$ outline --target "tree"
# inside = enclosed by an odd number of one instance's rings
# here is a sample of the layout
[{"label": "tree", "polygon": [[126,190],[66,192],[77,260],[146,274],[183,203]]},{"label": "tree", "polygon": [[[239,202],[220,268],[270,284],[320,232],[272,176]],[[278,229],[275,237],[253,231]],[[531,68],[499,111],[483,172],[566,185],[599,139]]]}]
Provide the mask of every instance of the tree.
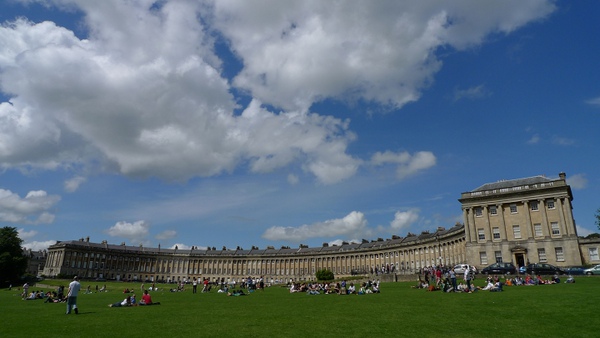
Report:
[{"label": "tree", "polygon": [[595,214],[596,220],[596,222],[595,222],[599,229],[600,229],[600,208],[598,209],[597,209]]},{"label": "tree", "polygon": [[22,241],[18,236],[17,228],[12,227],[4,227],[0,229],[0,285],[5,286],[11,284],[15,285],[19,283],[21,278],[27,269],[28,259],[23,253],[23,250],[21,246]]},{"label": "tree", "polygon": [[334,275],[332,271],[325,269],[320,269],[322,270],[318,270],[315,275],[318,281],[330,281],[334,279]]}]

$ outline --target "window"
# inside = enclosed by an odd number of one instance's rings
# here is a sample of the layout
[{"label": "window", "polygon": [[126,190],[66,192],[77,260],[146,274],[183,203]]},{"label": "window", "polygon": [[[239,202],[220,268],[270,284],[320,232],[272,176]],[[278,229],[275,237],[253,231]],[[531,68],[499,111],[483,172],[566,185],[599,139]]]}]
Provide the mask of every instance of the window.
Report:
[{"label": "window", "polygon": [[480,252],[480,261],[481,265],[487,265],[488,263],[487,255],[486,252]]},{"label": "window", "polygon": [[517,213],[518,209],[517,211],[517,205],[515,204],[510,204],[510,212],[513,213]]},{"label": "window", "polygon": [[547,261],[546,253],[544,248],[539,248],[538,250],[538,254],[539,262],[542,263],[546,263]]},{"label": "window", "polygon": [[546,203],[548,209],[555,209],[555,205],[554,200],[547,200]]},{"label": "window", "polygon": [[560,235],[560,231],[558,222],[551,222],[552,235]]},{"label": "window", "polygon": [[543,235],[541,224],[537,223],[533,225],[535,226],[534,227],[535,237],[542,237]]},{"label": "window", "polygon": [[598,248],[596,247],[592,247],[594,248],[589,248],[588,252],[589,250],[590,261],[596,261],[600,260],[600,257],[598,253]]},{"label": "window", "polygon": [[537,211],[539,210],[538,201],[531,201],[530,204],[530,209],[533,211]]},{"label": "window", "polygon": [[482,241],[485,240],[485,236],[484,229],[478,229],[478,239]]},{"label": "window", "polygon": [[519,239],[521,238],[521,234],[520,227],[519,225],[513,225],[513,235],[515,239]]},{"label": "window", "polygon": [[502,263],[502,255],[501,251],[495,251],[495,257],[496,263]]},{"label": "window", "polygon": [[476,209],[475,207],[475,216],[477,217],[481,217],[483,213],[482,214],[482,209],[481,207],[477,207]]},{"label": "window", "polygon": [[556,247],[555,249],[556,261],[563,262],[564,262],[565,259],[564,256],[563,248],[561,247]]},{"label": "window", "polygon": [[493,230],[493,239],[497,240],[500,239],[500,229],[498,227],[494,227]]},{"label": "window", "polygon": [[497,215],[497,207],[495,206],[490,206],[489,208],[491,216],[492,215]]}]

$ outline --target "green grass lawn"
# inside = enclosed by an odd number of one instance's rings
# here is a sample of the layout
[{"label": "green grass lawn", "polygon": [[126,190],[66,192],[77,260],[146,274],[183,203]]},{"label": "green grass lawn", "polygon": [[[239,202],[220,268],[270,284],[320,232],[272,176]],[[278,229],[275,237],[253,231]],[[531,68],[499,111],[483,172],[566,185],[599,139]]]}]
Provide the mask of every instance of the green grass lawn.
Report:
[{"label": "green grass lawn", "polygon": [[[241,297],[230,297],[218,292],[192,294],[191,285],[183,292],[168,292],[169,285],[158,285],[162,290],[151,292],[154,301],[162,305],[112,308],[107,305],[124,299],[123,288],[135,289],[137,298],[141,299],[140,284],[107,282],[109,292],[82,294],[78,297],[80,315],[66,315],[66,303],[45,303],[41,300],[22,301],[16,288],[0,290],[0,337],[196,337],[200,336],[221,337],[472,337],[598,337],[600,333],[598,314],[600,299],[600,277],[578,276],[575,284],[505,287],[505,292],[490,292],[482,291],[471,294],[456,294],[411,289],[412,283],[383,283],[381,289],[383,293],[357,296],[291,294],[284,287],[272,287]],[[49,280],[41,282],[50,285],[68,285],[68,281]],[[90,284],[94,290],[97,283],[82,281],[82,291]],[[481,279],[476,281],[477,286],[485,284]]]}]

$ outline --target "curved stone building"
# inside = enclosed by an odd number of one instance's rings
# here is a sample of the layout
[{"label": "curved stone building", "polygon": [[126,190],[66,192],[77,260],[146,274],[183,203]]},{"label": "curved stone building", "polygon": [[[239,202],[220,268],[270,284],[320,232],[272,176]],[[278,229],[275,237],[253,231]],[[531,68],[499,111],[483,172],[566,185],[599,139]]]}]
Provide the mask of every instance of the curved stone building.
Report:
[{"label": "curved stone building", "polygon": [[476,189],[460,194],[465,225],[457,224],[449,229],[439,228],[434,232],[424,232],[419,235],[409,233],[406,237],[394,236],[390,239],[364,240],[360,243],[344,243],[338,246],[309,247],[301,244],[298,248],[282,247],[277,249],[273,247],[244,249],[213,248],[170,249],[108,244],[107,242],[93,243],[87,239],[59,242],[49,248],[43,275],[49,277],[78,275],[87,278],[168,282],[188,281],[194,278],[207,278],[212,281],[238,282],[249,276],[261,276],[269,282],[279,282],[311,280],[319,269],[329,269],[338,277],[357,275],[379,275],[383,277],[410,275],[424,267],[438,265],[451,266],[461,263],[468,263],[480,269],[494,262],[511,262],[518,266],[535,262],[546,262],[560,266],[571,266],[585,264],[600,264],[598,250],[600,240],[582,240],[578,238],[572,211],[572,192],[566,181],[566,175],[562,172],[556,180],[540,176],[485,184]]},{"label": "curved stone building", "polygon": [[465,261],[464,228],[460,223],[448,230],[439,227],[434,233],[424,232],[419,235],[410,234],[406,237],[394,236],[390,239],[364,240],[360,243],[344,243],[339,246],[310,247],[301,245],[297,248],[283,247],[277,249],[273,247],[262,249],[256,247],[246,250],[241,248],[231,249],[223,248],[219,250],[215,248],[199,249],[194,247],[187,250],[155,248],[148,248],[141,246],[113,245],[106,242],[98,243],[89,242],[89,238],[72,241],[59,242],[50,247],[43,274],[48,277],[77,275],[83,278],[103,278],[107,279],[167,282],[189,281],[194,278],[207,278],[212,281],[239,282],[249,276],[262,276],[266,281],[281,282],[307,280],[313,279],[316,271],[322,269],[330,269],[338,277],[360,274],[371,274],[394,275],[411,274],[423,267],[441,264],[452,265]]}]

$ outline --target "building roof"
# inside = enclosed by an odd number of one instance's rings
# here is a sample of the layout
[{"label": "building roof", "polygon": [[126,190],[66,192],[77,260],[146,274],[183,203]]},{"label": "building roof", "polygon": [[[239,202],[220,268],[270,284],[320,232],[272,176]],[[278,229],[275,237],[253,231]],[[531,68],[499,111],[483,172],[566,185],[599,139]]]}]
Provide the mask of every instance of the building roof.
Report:
[{"label": "building roof", "polygon": [[553,180],[541,175],[536,176],[525,178],[506,180],[502,180],[497,182],[491,183],[487,183],[472,191],[476,192],[478,191],[495,190],[513,187],[518,186],[531,185],[535,184],[552,182]]}]

